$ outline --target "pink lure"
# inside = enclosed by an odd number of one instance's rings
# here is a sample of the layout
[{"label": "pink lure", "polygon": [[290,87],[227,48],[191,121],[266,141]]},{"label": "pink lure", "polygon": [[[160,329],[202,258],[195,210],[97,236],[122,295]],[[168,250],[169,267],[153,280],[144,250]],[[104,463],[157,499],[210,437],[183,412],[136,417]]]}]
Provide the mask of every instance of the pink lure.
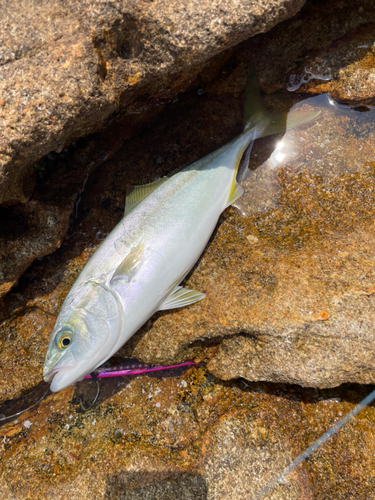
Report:
[{"label": "pink lure", "polygon": [[[95,372],[97,378],[104,378],[120,376],[127,375],[133,375],[175,368],[187,366],[197,366],[198,364],[192,361],[188,361],[180,364],[167,366],[159,366],[149,365],[141,363],[136,363],[130,364],[125,367],[117,366],[109,368],[102,368]],[[84,377],[86,379],[92,379],[90,374]]]}]

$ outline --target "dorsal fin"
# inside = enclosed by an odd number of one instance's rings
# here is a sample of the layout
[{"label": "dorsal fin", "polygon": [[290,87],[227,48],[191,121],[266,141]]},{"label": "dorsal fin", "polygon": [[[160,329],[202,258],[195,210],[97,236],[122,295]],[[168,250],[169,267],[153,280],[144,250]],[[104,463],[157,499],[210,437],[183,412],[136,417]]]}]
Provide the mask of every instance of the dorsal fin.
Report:
[{"label": "dorsal fin", "polygon": [[180,172],[185,169],[188,165],[182,165],[174,170],[165,175],[165,176],[150,183],[142,185],[130,186],[127,190],[126,194],[125,207],[125,215],[151,193],[167,181],[176,174]]},{"label": "dorsal fin", "polygon": [[144,199],[151,193],[170,178],[166,176],[153,182],[148,184],[136,186],[132,186],[128,188],[126,193],[125,210],[125,215],[133,208]]}]

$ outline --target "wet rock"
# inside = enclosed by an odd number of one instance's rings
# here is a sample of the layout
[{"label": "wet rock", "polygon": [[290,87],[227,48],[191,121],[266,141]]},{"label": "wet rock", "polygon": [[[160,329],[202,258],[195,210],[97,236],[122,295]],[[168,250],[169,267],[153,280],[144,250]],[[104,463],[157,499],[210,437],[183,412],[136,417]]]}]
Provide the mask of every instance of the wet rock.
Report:
[{"label": "wet rock", "polygon": [[71,207],[66,211],[63,207],[53,206],[44,206],[42,211],[40,204],[34,200],[26,205],[19,204],[15,209],[0,208],[0,216],[2,220],[0,243],[1,262],[0,267],[0,296],[8,292],[22,274],[34,260],[54,251],[60,244],[68,229]]},{"label": "wet rock", "polygon": [[33,165],[33,175],[37,181],[31,200],[25,204],[20,203],[12,207],[0,207],[0,297],[7,293],[18,280],[22,274],[34,260],[52,252],[59,247],[68,230],[71,220],[76,217],[81,193],[84,189],[89,174],[101,163],[113,153],[119,140],[107,137],[93,137],[88,140],[73,145],[59,154],[51,153],[41,160]]},{"label": "wet rock", "polygon": [[[206,300],[185,309],[158,313],[123,347],[119,354],[154,364],[171,364],[189,359],[208,361],[208,369],[221,379],[241,378],[293,383],[306,386],[331,387],[346,382],[372,383],[375,377],[371,346],[374,334],[373,276],[374,244],[374,131],[372,115],[333,105],[325,98],[301,106],[307,108],[312,105],[322,108],[321,115],[313,122],[287,133],[276,150],[272,153],[281,137],[264,138],[255,144],[241,209],[245,217],[232,208],[225,212],[203,256],[185,283],[189,288],[207,292]],[[42,367],[53,323],[65,297],[78,274],[99,244],[122,217],[126,186],[147,182],[188,164],[220,146],[241,130],[243,91],[249,64],[249,50],[246,43],[214,79],[202,85],[203,94],[194,89],[166,108],[154,125],[127,143],[87,180],[74,222],[60,249],[32,266],[15,289],[3,300],[2,315],[6,320],[2,324],[0,378],[6,394],[0,394],[1,401],[15,398],[42,380]],[[270,107],[279,111],[297,97],[289,93],[286,100],[282,93],[267,99]],[[38,317],[37,342],[30,340],[36,313]],[[16,353],[23,349],[28,353],[26,359]],[[265,162],[264,151],[269,151],[271,158]]]},{"label": "wet rock", "polygon": [[[194,358],[206,365],[183,372],[101,381],[99,402],[85,413],[79,405],[80,396],[89,407],[97,386],[88,380],[44,399],[39,406],[11,419],[0,428],[0,496],[8,498],[199,499],[250,498],[370,391],[367,387],[351,386],[322,390],[280,385],[281,381],[305,386],[330,387],[346,382],[374,383],[372,347],[374,340],[374,239],[375,165],[373,112],[360,113],[322,98],[301,105],[323,108],[317,120],[282,136],[261,139],[255,143],[240,209],[229,208],[224,214],[202,257],[184,284],[208,294],[204,301],[183,310],[156,314],[118,353],[148,362],[167,364]],[[169,106],[149,108],[141,98],[132,103],[139,121],[116,121],[102,134],[97,134],[75,148],[47,157],[37,164],[30,203],[3,211],[8,228],[18,226],[21,237],[33,228],[33,213],[42,226],[51,214],[63,229],[43,232],[43,247],[58,246],[69,223],[69,230],[59,249],[34,263],[2,301],[0,311],[0,414],[11,415],[29,406],[43,395],[42,368],[50,334],[64,298],[78,274],[100,243],[122,217],[127,186],[147,182],[198,159],[228,141],[241,130],[244,85],[249,65],[267,43],[258,39],[247,42],[204,67],[191,89]],[[374,447],[374,410],[370,406],[265,498],[282,499],[370,498],[373,493]],[[358,17],[350,15],[344,27],[331,16],[333,38],[327,37],[324,48],[361,24],[366,14],[359,12]],[[299,95],[279,92],[264,99],[268,107],[277,113],[299,103]],[[305,20],[327,19],[328,3],[313,2],[306,6]],[[315,39],[310,46],[304,38],[301,55],[314,48],[319,37],[305,23],[303,31]],[[124,144],[124,139],[158,115],[154,124]],[[282,76],[275,88],[281,88],[291,67],[282,66]],[[261,74],[263,88],[267,80],[266,61]],[[369,22],[371,7],[362,1]],[[8,237],[3,248],[7,249],[15,243]],[[279,70],[282,56],[271,63]],[[274,384],[248,382],[266,379]]]},{"label": "wet rock", "polygon": [[317,93],[328,92],[335,98],[352,101],[374,102],[373,50],[375,13],[374,3],[370,0],[358,1],[345,0],[338,2],[326,2],[322,0],[315,0],[293,18],[274,30],[260,41],[256,56],[257,60],[256,64],[260,78],[262,89],[269,93],[287,87],[291,90],[305,91]]},{"label": "wet rock", "polygon": [[[41,499],[48,498],[148,499],[161,498],[205,499],[250,498],[264,486],[294,458],[365,395],[365,390],[357,387],[346,387],[333,391],[317,391],[262,384],[224,383],[216,380],[202,368],[194,368],[186,372],[101,381],[100,399],[94,408],[84,413],[78,404],[81,394],[88,403],[95,392],[93,382],[85,381],[78,386],[47,397],[40,405],[0,428],[0,491],[3,498],[31,498],[31,494]],[[286,483],[279,485],[263,498],[307,499],[325,498],[334,490],[336,499],[353,498],[370,498],[372,489],[371,471],[374,465],[374,408],[366,409],[339,434],[288,477]],[[2,410],[10,414],[10,406]]]},{"label": "wet rock", "polygon": [[[373,267],[375,180],[372,120],[362,113],[332,108],[330,102],[315,122],[286,134],[268,162],[251,172],[245,184],[248,191],[240,203],[246,217],[228,211],[214,237],[185,286],[207,292],[206,300],[192,307],[169,314],[157,314],[124,348],[123,352],[150,362],[165,363],[194,356],[211,358],[207,368],[219,378],[228,379],[241,376],[249,380],[263,380],[292,383],[308,386],[331,387],[346,382],[370,383],[374,381],[373,354],[369,347],[374,340],[374,286]],[[252,161],[257,160],[257,148]]]},{"label": "wet rock", "polygon": [[[335,107],[325,100],[321,115],[315,122],[288,133],[283,140],[285,150],[276,150],[267,164],[259,160],[264,151],[274,150],[275,138],[261,140],[254,147],[250,177],[246,182],[247,193],[242,201],[243,218],[233,208],[226,212],[204,255],[186,282],[189,287],[208,292],[203,302],[182,310],[157,314],[125,345],[120,354],[157,364],[168,364],[192,358],[209,360],[209,368],[216,376],[226,379],[242,376],[250,380],[264,380],[327,387],[346,382],[374,382],[374,373],[370,345],[373,338],[373,243],[374,171],[373,126],[368,114]],[[202,73],[202,93],[192,90],[166,109],[155,125],[127,143],[86,181],[69,235],[58,252],[33,266],[15,290],[3,301],[2,314],[7,319],[2,325],[1,349],[3,362],[0,368],[5,394],[1,400],[12,399],[41,380],[41,369],[52,326],[63,300],[74,280],[97,246],[122,217],[126,186],[149,181],[203,156],[227,141],[241,130],[242,103],[241,99],[249,63],[249,45],[244,44],[222,70],[218,78],[208,81]],[[62,171],[67,177],[66,186],[72,186],[71,176],[79,174],[85,182],[84,156],[80,149],[72,172],[62,158],[60,169],[47,178],[44,185],[52,203],[57,195],[52,188]],[[36,313],[38,317],[37,343],[29,342]],[[280,94],[268,103],[275,109],[282,107],[285,98]],[[27,361],[16,354],[26,348]],[[278,153],[285,158],[277,164]]]},{"label": "wet rock", "polygon": [[[342,38],[334,42],[327,48],[306,55],[307,61],[305,65],[298,69],[292,71],[289,76],[288,85],[288,90],[296,90],[313,94],[328,93],[336,99],[364,104],[373,104],[375,100],[375,74],[374,70],[375,62],[375,24],[370,24],[361,27]],[[329,80],[326,84],[320,80]]]},{"label": "wet rock", "polygon": [[[375,182],[374,163],[368,160],[374,156],[371,118],[366,124],[361,113],[356,113],[351,123],[346,112],[340,117],[326,109],[314,124],[304,131],[295,131],[285,135],[268,162],[251,173],[247,181],[248,191],[240,207],[248,214],[240,224],[233,215],[229,222],[238,224],[234,235],[233,226],[229,229],[228,219],[219,230],[225,239],[233,245],[231,257],[220,258],[223,271],[225,265],[230,267],[230,280],[237,292],[233,300],[238,314],[227,313],[229,329],[237,330],[239,337],[224,339],[218,352],[208,366],[217,377],[230,378],[235,374],[251,380],[272,380],[313,386],[328,387],[351,381],[369,383],[374,381],[373,356],[370,347],[374,339],[373,233]],[[220,256],[220,248],[214,241],[212,251]],[[215,279],[222,283],[225,277],[220,273]],[[237,326],[238,317],[242,323]],[[357,133],[349,132],[349,127]],[[238,292],[244,288],[246,293]]]}]

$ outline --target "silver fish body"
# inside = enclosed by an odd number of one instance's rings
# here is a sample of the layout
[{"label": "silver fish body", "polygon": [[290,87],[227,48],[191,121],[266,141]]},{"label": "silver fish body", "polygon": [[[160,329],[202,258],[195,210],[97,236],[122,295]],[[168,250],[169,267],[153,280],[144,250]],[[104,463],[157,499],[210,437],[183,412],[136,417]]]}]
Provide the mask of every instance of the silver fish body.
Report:
[{"label": "silver fish body", "polygon": [[[254,128],[213,153],[180,171],[164,182],[129,212],[124,217],[102,243],[83,269],[67,296],[55,325],[46,358],[44,370],[44,380],[52,380],[51,391],[58,391],[76,382],[105,362],[158,310],[184,306],[204,298],[204,294],[179,287],[180,283],[196,262],[204,249],[223,210],[234,201],[231,196],[237,197],[242,193],[235,184],[235,177],[242,153],[255,136]],[[63,345],[61,338],[70,340],[67,346]]]}]

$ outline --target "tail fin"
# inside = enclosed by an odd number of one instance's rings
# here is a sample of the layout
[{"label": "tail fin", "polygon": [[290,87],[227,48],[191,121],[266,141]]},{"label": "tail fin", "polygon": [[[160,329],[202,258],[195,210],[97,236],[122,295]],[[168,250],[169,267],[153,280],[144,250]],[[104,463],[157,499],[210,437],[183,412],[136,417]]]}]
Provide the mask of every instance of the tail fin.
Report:
[{"label": "tail fin", "polygon": [[251,70],[248,76],[245,91],[245,98],[243,122],[244,133],[255,127],[259,128],[258,129],[257,137],[263,137],[283,132],[309,122],[315,118],[320,114],[320,110],[313,110],[309,111],[299,110],[292,110],[286,114],[274,114],[267,111],[264,107],[261,100],[260,91],[254,70]]},{"label": "tail fin", "polygon": [[260,91],[254,70],[251,70],[248,75],[245,90],[245,97],[243,121],[243,133],[242,137],[245,139],[244,148],[247,152],[241,166],[237,177],[239,181],[243,182],[247,178],[250,152],[255,139],[272,135],[277,134],[304,124],[314,119],[320,114],[320,110],[315,110],[307,111],[299,109],[292,110],[288,113],[284,114],[273,114],[266,110],[262,103],[261,98]]}]

